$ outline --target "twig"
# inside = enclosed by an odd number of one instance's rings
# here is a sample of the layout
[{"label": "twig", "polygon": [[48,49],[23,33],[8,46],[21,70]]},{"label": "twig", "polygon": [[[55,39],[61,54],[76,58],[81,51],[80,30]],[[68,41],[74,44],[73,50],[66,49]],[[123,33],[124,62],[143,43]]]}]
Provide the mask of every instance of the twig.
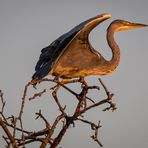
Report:
[{"label": "twig", "polygon": [[25,103],[25,100],[27,92],[28,87],[31,85],[31,82],[30,82],[26,84],[23,95],[22,100],[21,106],[19,114],[18,119],[21,119],[22,116]]},{"label": "twig", "polygon": [[53,91],[52,95],[55,100],[55,101],[57,104],[59,108],[59,109],[63,115],[67,116],[67,115],[64,110],[65,110],[66,106],[63,108],[60,103],[58,99],[55,91]]},{"label": "twig", "polygon": [[[13,124],[9,124],[8,122],[3,121],[6,125],[14,129],[15,128],[17,129],[15,130],[22,132],[22,131],[23,130],[17,127],[13,127],[15,126]],[[24,130],[23,131],[24,133],[28,134],[33,133],[25,130]]]},{"label": "twig", "polygon": [[25,147],[25,143],[24,134],[23,126],[22,117],[25,104],[25,100],[27,93],[28,88],[31,84],[31,82],[28,82],[25,87],[22,99],[21,108],[20,109],[19,116],[15,118],[14,131],[15,134],[17,120],[21,121],[20,122],[20,124],[22,132],[22,140],[24,143],[23,147]]},{"label": "twig", "polygon": [[18,148],[18,146],[15,140],[9,130],[6,125],[3,121],[1,117],[0,118],[0,124],[3,129],[7,135],[12,144],[12,145],[14,148]]},{"label": "twig", "polygon": [[[59,121],[66,115],[62,114],[58,116],[54,122],[49,133],[48,132],[47,136],[43,141],[40,147],[43,148],[45,148],[49,141],[50,141],[52,134],[53,134],[56,127],[59,122]],[[52,144],[51,143],[51,145],[52,145]],[[53,146],[53,148],[54,148],[54,147]]]},{"label": "twig", "polygon": [[111,93],[110,92],[105,85],[101,79],[99,77],[99,80],[105,91],[107,96],[108,101],[106,102],[110,104],[110,107],[108,107],[102,110],[105,111],[112,109],[112,111],[116,110],[117,108],[116,109],[116,104],[112,102],[112,98],[114,95],[115,94]]},{"label": "twig", "polygon": [[75,97],[79,97],[79,101],[73,116],[70,117],[66,116],[65,116],[66,118],[66,122],[64,126],[63,124],[63,127],[56,138],[54,139],[53,143],[50,148],[55,148],[61,141],[68,128],[71,124],[74,124],[74,120],[75,121],[77,117],[81,115],[80,113],[80,109],[85,101],[86,101],[86,95],[88,91],[87,83],[85,83],[84,79],[80,79],[81,83],[84,85],[82,90],[80,94],[78,94],[80,95]]},{"label": "twig", "polygon": [[98,140],[99,128],[101,127],[100,122],[99,120],[98,125],[96,125],[94,131],[95,129],[95,134],[91,136],[92,139],[97,142],[100,146],[101,147],[103,147],[102,143]]},{"label": "twig", "polygon": [[29,140],[28,140],[23,143],[19,143],[18,146],[21,146],[25,144],[25,145],[28,144],[35,142],[38,142],[36,141],[41,142],[43,141],[43,138],[33,138]]},{"label": "twig", "polygon": [[43,93],[44,94],[46,91],[46,89],[44,89],[44,90],[40,92],[35,94],[31,97],[30,96],[29,100],[32,100],[36,98],[37,97],[41,97]]},{"label": "twig", "polygon": [[45,123],[46,125],[46,128],[50,129],[51,126],[45,117],[42,115],[41,110],[38,111],[40,112],[34,113],[38,116],[36,118],[37,120],[40,116],[41,120],[42,118]]},{"label": "twig", "polygon": [[94,123],[90,121],[78,118],[76,119],[90,125],[92,130],[96,131],[95,132],[94,135],[91,136],[92,139],[99,144],[100,147],[103,147],[102,143],[98,140],[98,135],[99,131],[98,133],[99,128],[101,128],[100,121],[98,123],[98,125],[97,125]]},{"label": "twig", "polygon": [[[10,147],[9,141],[9,139],[11,144],[16,143],[17,146],[21,146],[25,147],[26,144],[32,143],[37,141],[41,142],[41,148],[45,148],[48,144],[50,144],[50,148],[54,148],[58,146],[65,134],[71,124],[75,125],[74,124],[75,121],[79,120],[85,123],[90,125],[92,130],[94,130],[94,134],[90,137],[102,147],[103,146],[99,140],[98,141],[98,136],[100,125],[100,120],[98,124],[98,125],[90,121],[82,119],[79,119],[79,117],[82,117],[84,113],[93,108],[101,105],[106,103],[110,105],[110,106],[104,109],[104,111],[112,109],[113,111],[116,108],[115,103],[112,102],[112,98],[114,94],[110,93],[109,91],[100,78],[99,80],[106,94],[107,98],[102,100],[97,101],[99,102],[94,102],[91,98],[87,97],[88,91],[94,89],[100,90],[99,86],[88,86],[87,82],[82,78],[73,80],[63,83],[61,82],[57,79],[49,79],[45,78],[45,79],[34,81],[27,83],[24,90],[20,109],[18,117],[11,116],[11,123],[13,124],[9,124],[3,113],[5,103],[1,103],[3,104],[1,111],[2,117],[0,117],[1,121],[0,125],[2,126],[6,125],[6,128],[3,128],[5,132],[8,137],[8,140],[5,140],[7,144],[7,147]],[[53,124],[50,125],[48,121],[43,115],[40,110],[35,114],[37,115],[36,119],[41,118],[45,123],[46,127],[42,129],[35,132],[29,132],[23,129],[23,115],[28,87],[31,85],[35,86],[37,83],[41,83],[42,82],[53,82],[57,84],[49,89],[53,90],[52,94],[55,101],[61,113],[59,116],[57,116],[53,123]],[[56,91],[54,91],[59,85],[76,97],[78,101],[75,109],[72,116],[68,116],[67,112],[65,111],[66,107],[67,106],[63,107],[62,106],[57,96],[57,95]],[[71,89],[66,86],[65,85],[65,84],[72,83],[77,83],[77,82],[81,84],[81,88],[82,88],[80,93],[75,92]],[[29,100],[35,99],[37,97],[41,97],[46,91],[47,93],[46,89],[43,90],[33,95]],[[58,134],[55,137],[55,130],[57,126],[62,123],[62,126]],[[16,138],[15,136],[17,131],[21,131],[22,133],[21,138]],[[13,128],[13,133],[12,135],[7,127],[8,126]],[[0,97],[2,102],[4,102],[3,99],[3,94],[1,90],[0,93]],[[20,123],[20,128],[17,127],[17,121],[21,122]],[[87,107],[87,100],[91,101],[91,105],[90,103]],[[54,134],[55,138],[52,138]],[[64,120],[65,122],[62,121]]]},{"label": "twig", "polygon": [[17,117],[16,119],[13,115],[12,118],[12,120],[11,121],[14,127],[13,130],[13,138],[15,138],[16,129]]},{"label": "twig", "polygon": [[4,109],[6,102],[4,101],[3,94],[2,90],[0,90],[0,96],[2,104],[2,107],[0,113],[3,114]]},{"label": "twig", "polygon": [[61,141],[67,130],[72,123],[73,125],[74,120],[78,117],[75,115],[71,117],[70,116],[68,120],[66,120],[66,123],[61,130],[58,135],[54,140],[50,147],[51,148],[55,148]]},{"label": "twig", "polygon": [[[41,92],[37,93],[35,93],[31,98],[30,96],[29,100],[32,100],[36,98],[37,97],[41,97],[44,93],[48,92],[49,91],[49,87],[48,90],[48,91],[46,90],[48,89],[43,89]],[[54,90],[57,86],[58,85],[51,87],[50,90]]]}]

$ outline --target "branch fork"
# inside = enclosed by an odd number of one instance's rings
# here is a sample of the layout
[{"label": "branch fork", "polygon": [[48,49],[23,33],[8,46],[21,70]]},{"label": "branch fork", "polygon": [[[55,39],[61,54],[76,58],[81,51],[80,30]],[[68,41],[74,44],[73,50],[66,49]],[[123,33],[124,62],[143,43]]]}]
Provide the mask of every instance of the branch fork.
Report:
[{"label": "branch fork", "polygon": [[[0,89],[0,97],[2,104],[2,106],[0,110],[0,125],[4,131],[5,133],[5,137],[3,134],[3,138],[6,143],[6,147],[10,147],[11,144],[13,148],[19,148],[17,147],[22,146],[25,148],[26,145],[37,141],[40,142],[40,148],[44,148],[48,145],[50,145],[50,148],[54,148],[58,146],[60,143],[65,134],[68,130],[71,123],[75,128],[75,124],[78,120],[86,124],[90,125],[91,130],[95,131],[94,132],[94,134],[90,137],[101,147],[103,146],[99,139],[99,129],[101,128],[100,121],[96,124],[91,121],[84,119],[85,115],[84,114],[91,109],[98,107],[103,104],[109,104],[109,106],[102,110],[105,111],[110,110],[114,111],[116,109],[116,105],[112,100],[114,94],[109,91],[101,79],[99,79],[99,81],[104,90],[106,94],[106,99],[100,100],[96,102],[92,99],[87,96],[89,90],[94,90],[100,91],[100,86],[88,86],[87,82],[83,79],[85,78],[75,79],[64,83],[64,84],[57,79],[48,79],[46,78],[41,80],[29,82],[26,84],[23,95],[20,109],[18,117],[12,116],[8,118],[5,117],[4,112],[6,102],[4,100],[2,91]],[[35,131],[24,130],[23,127],[23,115],[25,108],[25,102],[29,86],[34,85],[32,86],[36,89],[37,84],[43,83],[44,82],[51,82],[57,84],[48,90],[52,91],[52,96],[57,105],[57,109],[59,109],[60,113],[55,119],[53,123],[51,124],[46,118],[43,114],[41,109],[37,112],[35,113],[36,117],[36,119],[41,119],[45,123],[45,127],[39,130],[34,132]],[[63,107],[60,102],[57,96],[58,89],[55,89],[60,86],[63,87],[66,91],[70,92],[77,100],[77,104],[75,109],[73,113],[70,117],[66,111],[66,106]],[[71,89],[64,85],[69,83],[80,83],[81,85],[81,92],[79,93],[75,92]],[[42,96],[45,93],[47,93],[47,89],[43,89],[43,90],[37,93],[36,93],[31,97],[28,99],[31,101]],[[62,128],[57,130],[60,132],[56,135],[55,136],[55,131],[60,124],[62,124]],[[18,136],[18,132],[21,132],[21,137],[16,137]],[[20,129],[18,126],[18,121],[20,124]],[[11,132],[10,128],[12,128],[14,132]],[[87,101],[91,101],[90,102],[88,106]]]}]

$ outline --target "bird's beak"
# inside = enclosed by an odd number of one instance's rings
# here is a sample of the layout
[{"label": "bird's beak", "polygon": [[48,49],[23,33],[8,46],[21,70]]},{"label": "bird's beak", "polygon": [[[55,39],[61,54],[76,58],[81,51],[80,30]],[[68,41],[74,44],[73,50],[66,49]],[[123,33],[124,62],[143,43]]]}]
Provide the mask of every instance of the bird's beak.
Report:
[{"label": "bird's beak", "polygon": [[119,31],[127,30],[137,28],[148,27],[148,25],[145,24],[133,23],[128,22],[128,23],[122,26],[117,29]]},{"label": "bird's beak", "polygon": [[129,27],[132,29],[133,28],[137,28],[148,27],[148,25],[146,24],[133,23],[131,23]]}]

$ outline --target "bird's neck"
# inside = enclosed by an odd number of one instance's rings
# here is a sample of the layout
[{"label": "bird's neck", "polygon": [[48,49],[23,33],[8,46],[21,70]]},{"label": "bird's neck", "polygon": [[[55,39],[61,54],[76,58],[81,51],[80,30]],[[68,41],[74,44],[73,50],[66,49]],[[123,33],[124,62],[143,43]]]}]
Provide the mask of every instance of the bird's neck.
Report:
[{"label": "bird's neck", "polygon": [[109,68],[111,72],[112,70],[112,72],[116,69],[119,64],[120,60],[120,51],[119,47],[115,41],[114,38],[115,28],[112,26],[111,25],[108,29],[107,34],[107,40],[108,44],[110,47],[112,51],[112,57],[110,61],[107,61],[108,65],[108,70]]}]

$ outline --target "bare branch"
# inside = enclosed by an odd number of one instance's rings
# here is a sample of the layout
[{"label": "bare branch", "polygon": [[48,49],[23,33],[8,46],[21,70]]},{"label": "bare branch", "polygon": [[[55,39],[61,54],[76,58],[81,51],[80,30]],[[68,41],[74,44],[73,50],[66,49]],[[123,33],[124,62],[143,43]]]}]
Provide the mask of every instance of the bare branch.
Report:
[{"label": "bare branch", "polygon": [[41,110],[38,111],[40,112],[34,113],[38,116],[36,118],[37,120],[40,116],[41,119],[43,119],[44,123],[45,121],[46,127],[50,129],[51,126],[45,117],[42,115]]},{"label": "bare branch", "polygon": [[58,99],[55,91],[53,91],[52,95],[55,100],[55,101],[57,104],[59,108],[59,109],[63,115],[67,116],[67,115],[64,110],[65,110],[66,106],[63,108],[60,103]]},{"label": "bare branch", "polygon": [[103,127],[100,125],[100,120],[98,123],[98,125],[97,125],[94,123],[90,121],[78,118],[76,119],[90,125],[92,130],[96,131],[95,132],[94,135],[91,136],[92,139],[99,144],[100,147],[103,147],[102,143],[98,140],[98,135],[99,131],[98,133],[99,128]]},{"label": "bare branch", "polygon": [[[37,141],[41,143],[40,147],[45,148],[49,143],[50,147],[50,148],[54,148],[58,146],[68,129],[71,124],[72,124],[74,128],[75,122],[78,120],[85,123],[89,125],[94,132],[94,133],[91,137],[94,141],[98,143],[101,148],[103,146],[99,140],[98,138],[99,136],[100,120],[97,125],[91,121],[78,118],[80,117],[84,117],[84,113],[91,109],[99,106],[103,104],[109,104],[110,106],[103,109],[103,111],[110,110],[110,109],[115,110],[116,108],[115,103],[112,102],[112,98],[114,94],[110,93],[110,92],[105,85],[101,79],[99,79],[100,83],[104,90],[107,97],[104,99],[100,100],[96,102],[91,98],[87,97],[88,91],[91,90],[96,90],[100,91],[100,87],[98,86],[88,86],[87,82],[82,78],[73,80],[63,83],[61,82],[57,79],[48,79],[46,78],[41,80],[29,82],[25,86],[22,99],[18,117],[12,116],[6,119],[3,113],[3,112],[5,104],[2,91],[0,91],[0,95],[1,101],[3,105],[1,111],[2,118],[0,118],[1,120],[1,124],[0,124],[3,128],[8,138],[3,136],[4,140],[6,141],[7,147],[10,147],[10,144],[18,146],[21,146],[25,148],[26,145]],[[54,121],[53,124],[49,124],[49,122],[43,115],[41,111],[40,109],[39,112],[35,113],[37,115],[36,119],[41,118],[45,123],[45,127],[34,132],[31,132],[23,129],[23,113],[25,109],[25,102],[27,94],[28,87],[32,84],[34,88],[37,84],[39,84],[43,82],[51,82],[56,84],[55,86],[51,87],[48,90],[52,91],[52,95],[55,101],[60,112],[60,115],[57,116]],[[77,104],[72,116],[69,116],[65,110],[66,106],[62,107],[62,105],[59,100],[57,96],[57,91],[60,85],[62,87],[67,91],[70,92],[77,100]],[[64,85],[69,83],[80,83],[81,87],[81,89],[80,93],[78,93]],[[40,92],[36,93],[31,97],[28,99],[31,100],[40,97],[46,92],[47,92],[47,89],[44,89]],[[61,129],[59,129],[59,133],[55,134],[55,129],[57,132],[56,128],[62,124]],[[17,138],[16,136],[18,131],[22,133],[21,137]],[[13,133],[12,135],[7,127],[7,126],[12,128],[13,129]],[[20,127],[18,127],[18,120],[20,124]],[[91,102],[88,106],[87,101]],[[11,123],[8,122],[8,119],[10,119]]]},{"label": "bare branch", "polygon": [[22,116],[25,103],[25,100],[27,92],[28,87],[31,85],[31,82],[28,82],[25,87],[23,95],[22,100],[21,106],[19,114],[18,119],[21,119]]},{"label": "bare branch", "polygon": [[44,89],[44,90],[40,92],[35,94],[31,97],[30,96],[29,100],[32,100],[36,98],[37,97],[41,97],[43,93],[44,94],[46,91],[46,89]]},{"label": "bare branch", "polygon": [[[49,142],[51,139],[51,137],[56,127],[59,122],[59,121],[66,115],[62,114],[58,116],[54,122],[52,126],[50,131],[49,132],[47,136],[43,141],[40,147],[42,148],[46,148],[45,147]],[[51,145],[52,145],[52,144],[51,143]],[[53,148],[54,148],[54,147],[53,146]]]},{"label": "bare branch", "polygon": [[3,121],[1,117],[0,118],[0,124],[3,129],[7,135],[12,144],[12,145],[14,148],[18,148],[18,145],[17,145],[15,140],[9,130],[6,125]]},{"label": "bare branch", "polygon": [[2,90],[0,90],[0,96],[2,104],[2,107],[0,113],[3,114],[4,109],[6,102],[4,101],[3,94]]}]

